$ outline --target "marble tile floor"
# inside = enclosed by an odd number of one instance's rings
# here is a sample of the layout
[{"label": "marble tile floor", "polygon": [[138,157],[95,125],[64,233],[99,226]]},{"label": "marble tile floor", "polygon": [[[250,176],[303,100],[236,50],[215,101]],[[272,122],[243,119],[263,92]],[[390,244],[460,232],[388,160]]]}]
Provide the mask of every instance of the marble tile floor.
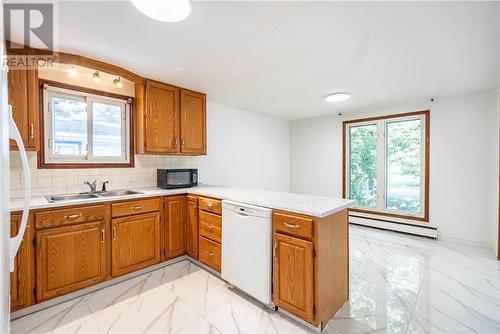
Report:
[{"label": "marble tile floor", "polygon": [[[500,333],[500,261],[495,260],[493,252],[489,250],[357,226],[350,226],[350,299],[331,321],[325,332],[329,334],[344,333]],[[183,261],[15,320],[11,324],[11,333],[213,333],[217,334],[234,333],[309,333],[308,329],[285,316],[271,311],[228,289],[223,281],[188,261]]]}]

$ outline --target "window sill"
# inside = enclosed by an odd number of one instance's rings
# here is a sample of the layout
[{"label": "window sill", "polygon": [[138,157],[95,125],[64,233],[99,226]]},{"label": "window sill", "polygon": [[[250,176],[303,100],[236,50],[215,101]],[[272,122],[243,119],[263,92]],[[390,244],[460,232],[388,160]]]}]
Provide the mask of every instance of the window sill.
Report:
[{"label": "window sill", "polygon": [[132,168],[135,166],[133,156],[130,161],[131,162],[123,163],[67,163],[45,163],[39,156],[38,163],[38,169],[78,169],[101,168]]},{"label": "window sill", "polygon": [[352,212],[356,212],[368,214],[373,215],[381,216],[398,218],[408,220],[423,222],[428,223],[429,221],[428,212],[425,212],[425,216],[424,217],[409,215],[400,214],[392,213],[381,211],[364,209],[354,208],[350,208],[349,211]]}]

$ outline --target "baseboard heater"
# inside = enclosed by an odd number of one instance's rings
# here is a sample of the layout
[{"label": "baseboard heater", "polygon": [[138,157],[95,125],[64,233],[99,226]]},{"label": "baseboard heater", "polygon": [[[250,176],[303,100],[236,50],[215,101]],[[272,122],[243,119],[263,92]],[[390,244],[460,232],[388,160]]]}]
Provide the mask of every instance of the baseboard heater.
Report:
[{"label": "baseboard heater", "polygon": [[417,223],[400,220],[392,220],[391,218],[376,216],[366,215],[356,212],[349,212],[349,223],[351,224],[367,226],[387,230],[395,231],[415,235],[437,239],[438,235],[437,227],[430,225],[427,223]]}]

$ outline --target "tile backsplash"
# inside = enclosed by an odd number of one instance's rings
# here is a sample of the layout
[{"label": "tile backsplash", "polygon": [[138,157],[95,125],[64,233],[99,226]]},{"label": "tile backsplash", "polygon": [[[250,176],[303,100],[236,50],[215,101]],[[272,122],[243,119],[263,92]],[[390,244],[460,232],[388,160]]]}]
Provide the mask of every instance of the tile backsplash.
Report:
[{"label": "tile backsplash", "polygon": [[[30,168],[33,195],[41,195],[63,193],[69,193],[87,191],[88,187],[83,184],[84,180],[92,182],[96,179],[99,190],[103,181],[109,181],[107,188],[114,189],[135,188],[156,186],[156,168],[198,168],[198,157],[173,156],[135,155],[135,167],[131,168],[60,169],[37,169],[37,156],[36,152],[28,152],[28,160]],[[18,197],[22,196],[23,181],[21,160],[18,152],[14,151],[10,153],[10,164],[12,197]]]}]

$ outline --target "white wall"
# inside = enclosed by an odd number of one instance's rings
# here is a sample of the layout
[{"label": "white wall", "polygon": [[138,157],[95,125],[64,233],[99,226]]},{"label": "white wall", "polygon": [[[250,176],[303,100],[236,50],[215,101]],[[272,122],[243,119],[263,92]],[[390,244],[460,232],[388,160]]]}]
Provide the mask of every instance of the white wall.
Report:
[{"label": "white wall", "polygon": [[337,115],[291,122],[290,131],[290,187],[292,192],[298,192],[332,196],[341,196],[342,180],[342,120],[370,116],[430,109],[430,223],[438,226],[440,237],[444,239],[458,239],[493,246],[497,235],[498,181],[498,126],[499,122],[498,93],[494,90],[463,95],[437,98],[434,103],[426,102],[368,111],[341,116]]},{"label": "white wall", "polygon": [[236,109],[217,104],[209,101],[207,107],[207,138],[208,142],[207,155],[199,158],[199,169],[202,182],[208,184],[227,185],[285,191],[289,191],[289,121],[282,120]]}]

